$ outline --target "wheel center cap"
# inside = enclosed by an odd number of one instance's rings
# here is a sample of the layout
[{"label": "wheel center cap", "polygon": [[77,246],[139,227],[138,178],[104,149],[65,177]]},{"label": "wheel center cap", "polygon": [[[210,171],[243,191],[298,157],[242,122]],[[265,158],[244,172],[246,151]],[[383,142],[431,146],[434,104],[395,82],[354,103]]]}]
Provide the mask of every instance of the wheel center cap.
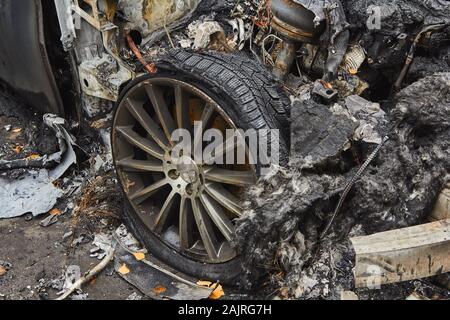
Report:
[{"label": "wheel center cap", "polygon": [[191,184],[197,182],[199,179],[199,171],[197,166],[195,162],[191,158],[187,156],[182,156],[179,160],[177,164],[177,168],[179,172],[182,179],[187,183]]}]

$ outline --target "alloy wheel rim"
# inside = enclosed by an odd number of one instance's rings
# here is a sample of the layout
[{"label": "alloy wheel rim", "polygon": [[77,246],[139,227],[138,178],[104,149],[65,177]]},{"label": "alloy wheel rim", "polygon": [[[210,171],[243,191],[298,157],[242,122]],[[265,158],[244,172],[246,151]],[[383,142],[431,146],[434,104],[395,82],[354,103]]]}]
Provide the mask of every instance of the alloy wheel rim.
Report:
[{"label": "alloy wheel rim", "polygon": [[[138,83],[125,94],[118,107],[113,125],[112,144],[115,164],[119,179],[129,201],[147,227],[167,245],[188,258],[207,263],[222,263],[232,260],[237,254],[231,243],[234,237],[234,221],[242,215],[242,205],[239,197],[245,187],[256,183],[256,171],[253,165],[236,166],[230,165],[207,165],[203,162],[199,162],[190,155],[183,155],[177,160],[172,159],[171,153],[175,145],[170,138],[174,130],[181,128],[193,131],[193,121],[201,121],[204,125],[203,131],[212,127],[216,128],[237,129],[234,123],[216,101],[194,85],[172,78],[153,78]],[[222,147],[219,153],[227,153],[226,147]],[[194,145],[202,142],[193,140]]]}]

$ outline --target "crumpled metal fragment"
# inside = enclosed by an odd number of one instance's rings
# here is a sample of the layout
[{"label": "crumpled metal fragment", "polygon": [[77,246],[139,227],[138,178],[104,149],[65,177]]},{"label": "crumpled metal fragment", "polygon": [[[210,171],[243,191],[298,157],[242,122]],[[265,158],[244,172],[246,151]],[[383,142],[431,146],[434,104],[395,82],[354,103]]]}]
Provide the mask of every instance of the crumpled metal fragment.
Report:
[{"label": "crumpled metal fragment", "polygon": [[211,37],[216,33],[220,33],[224,34],[224,31],[222,27],[218,22],[214,21],[207,21],[203,22],[195,21],[188,26],[188,33],[189,37],[193,39],[193,49],[195,50],[206,49],[209,45],[211,41]]},{"label": "crumpled metal fragment", "polygon": [[[66,172],[69,167],[77,161],[75,152],[72,147],[76,145],[74,140],[64,127],[66,123],[64,119],[52,114],[46,114],[43,118],[44,123],[55,131],[59,144],[60,150],[54,154],[42,157],[41,162],[43,165],[52,164],[58,164],[52,169],[31,170],[21,178],[10,181],[6,179],[0,179],[0,202],[2,206],[0,209],[0,219],[17,217],[27,213],[31,213],[35,216],[50,211],[64,192],[52,183],[61,177]],[[13,160],[11,169],[15,168]],[[3,162],[6,167],[7,163]]]}]

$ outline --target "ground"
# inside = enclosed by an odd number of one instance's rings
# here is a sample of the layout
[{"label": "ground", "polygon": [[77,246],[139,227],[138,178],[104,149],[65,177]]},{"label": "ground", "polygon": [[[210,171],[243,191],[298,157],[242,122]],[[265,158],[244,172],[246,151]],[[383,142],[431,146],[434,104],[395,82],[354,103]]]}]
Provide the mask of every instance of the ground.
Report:
[{"label": "ground", "polygon": [[[57,297],[57,290],[43,287],[39,284],[40,279],[51,280],[60,278],[68,265],[79,265],[83,273],[100,262],[95,258],[91,258],[89,252],[92,247],[91,243],[88,239],[76,247],[71,249],[71,239],[63,240],[63,236],[72,229],[71,218],[62,216],[57,223],[46,228],[41,227],[39,223],[41,219],[37,218],[30,221],[21,218],[6,220],[0,220],[0,234],[2,238],[0,249],[0,259],[12,265],[11,269],[0,279],[0,299],[14,300],[19,299],[53,299]],[[88,293],[88,299],[103,300],[124,300],[134,293],[141,294],[116,274],[111,265],[92,282],[83,288],[83,292]]]},{"label": "ground", "polygon": [[[100,262],[90,256],[90,251],[93,247],[92,243],[95,233],[114,230],[121,224],[117,217],[117,210],[121,208],[120,199],[115,188],[115,178],[111,171],[94,173],[89,169],[92,162],[89,155],[83,155],[86,161],[69,170],[65,176],[69,182],[77,179],[83,181],[80,192],[76,192],[59,200],[55,207],[63,213],[57,216],[59,221],[45,228],[39,223],[49,215],[45,214],[35,217],[28,215],[12,219],[0,219],[0,300],[31,299],[56,299],[67,265],[79,265],[82,274]],[[24,158],[34,154],[44,155],[57,151],[57,142],[53,132],[42,123],[42,116],[30,110],[25,102],[4,88],[0,93],[0,160],[10,160]],[[83,292],[88,294],[87,299],[97,299],[106,300],[127,299],[130,295],[143,296],[139,292],[116,274],[112,264],[88,285],[83,287]],[[13,179],[21,176],[26,170],[21,169],[12,171],[0,171],[0,177]],[[81,141],[89,138],[81,135],[77,137]],[[86,152],[89,154],[94,148]],[[117,199],[113,201],[110,197]]]}]

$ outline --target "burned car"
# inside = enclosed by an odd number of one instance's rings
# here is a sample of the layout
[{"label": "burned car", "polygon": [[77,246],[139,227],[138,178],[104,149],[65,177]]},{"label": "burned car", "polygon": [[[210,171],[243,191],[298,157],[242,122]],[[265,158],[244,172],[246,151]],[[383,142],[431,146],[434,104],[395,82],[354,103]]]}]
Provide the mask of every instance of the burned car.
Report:
[{"label": "burned car", "polygon": [[[219,53],[204,54],[174,50],[160,55],[154,63],[142,57],[138,47],[147,43],[164,24],[191,16],[201,1],[54,1],[31,1],[21,4],[15,1],[2,2],[0,24],[3,31],[1,59],[2,63],[1,78],[23,94],[32,105],[43,112],[65,115],[92,117],[106,109],[115,107],[115,114],[111,131],[113,155],[120,183],[128,200],[125,219],[156,256],[179,270],[201,278],[231,280],[240,272],[237,255],[230,243],[233,237],[233,220],[243,214],[239,198],[245,186],[255,183],[259,165],[225,165],[218,167],[204,165],[184,156],[186,165],[172,163],[170,155],[174,146],[171,141],[171,134],[178,128],[193,130],[194,121],[201,121],[207,129],[281,129],[281,161],[286,162],[288,150],[288,99],[257,64],[247,58],[226,56]],[[20,31],[25,37],[16,40],[17,25],[24,29]]]},{"label": "burned car", "polygon": [[[332,295],[335,299],[343,288],[351,287],[352,252],[349,237],[414,226],[425,221],[441,191],[449,181],[449,135],[450,7],[447,1],[323,0],[220,1],[208,0],[96,0],[20,1],[4,0],[0,5],[0,78],[27,99],[28,103],[42,112],[73,118],[80,122],[97,118],[112,111],[110,144],[115,169],[125,200],[122,219],[152,255],[170,267],[187,275],[233,285],[253,285],[269,271],[284,275],[282,280],[272,277],[285,297],[314,298]],[[243,163],[211,162],[196,158],[192,152],[179,152],[173,137],[180,128],[195,137],[188,148],[208,149],[202,134],[210,128],[225,134],[226,130],[266,132],[267,146],[273,146],[270,155],[274,162],[267,161],[260,152],[250,152],[252,141],[242,139],[246,151]],[[212,161],[224,157],[237,147],[224,143],[213,148]],[[330,264],[337,260],[343,273],[337,276]],[[314,278],[334,280],[333,285],[320,281]]]}]

